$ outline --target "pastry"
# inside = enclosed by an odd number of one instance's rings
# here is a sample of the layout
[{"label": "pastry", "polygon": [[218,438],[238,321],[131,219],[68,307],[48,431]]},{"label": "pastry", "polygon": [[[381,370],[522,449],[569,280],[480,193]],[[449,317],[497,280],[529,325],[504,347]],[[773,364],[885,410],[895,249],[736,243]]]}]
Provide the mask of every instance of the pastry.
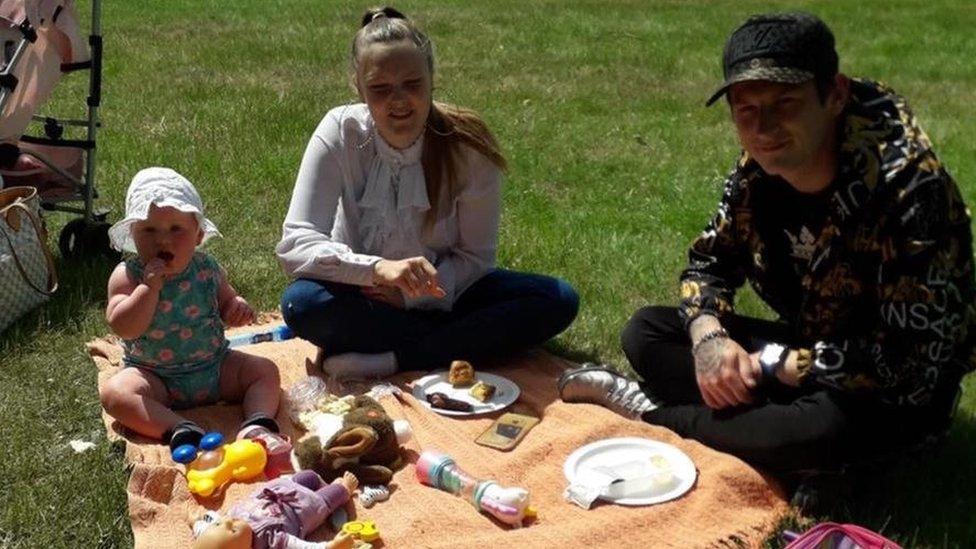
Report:
[{"label": "pastry", "polygon": [[475,381],[475,374],[473,366],[468,362],[460,360],[456,360],[452,362],[448,375],[448,380],[454,388],[461,387],[471,386]]},{"label": "pastry", "polygon": [[492,398],[496,391],[496,386],[479,380],[469,391],[470,395],[481,402],[486,402]]}]

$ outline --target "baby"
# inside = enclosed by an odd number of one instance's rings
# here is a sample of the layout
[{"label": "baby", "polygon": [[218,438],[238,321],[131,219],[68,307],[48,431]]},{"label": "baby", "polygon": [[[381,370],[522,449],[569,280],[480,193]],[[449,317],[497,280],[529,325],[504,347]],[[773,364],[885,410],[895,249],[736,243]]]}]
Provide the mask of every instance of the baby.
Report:
[{"label": "baby", "polygon": [[238,437],[279,432],[274,416],[279,404],[279,375],[276,365],[268,359],[228,349],[223,328],[247,325],[254,320],[254,311],[230,284],[214,258],[196,249],[211,237],[220,234],[214,224],[204,217],[201,199],[193,185],[181,175],[167,168],[148,168],[136,173],[126,195],[126,217],[108,231],[114,248],[136,255],[117,266],[109,278],[106,317],[110,328],[123,339],[125,367],[100,389],[100,400],[107,413],[135,432],[168,442],[172,450],[184,444],[198,445],[205,430],[177,414],[174,410],[214,403],[219,400],[242,402],[244,418]]}]

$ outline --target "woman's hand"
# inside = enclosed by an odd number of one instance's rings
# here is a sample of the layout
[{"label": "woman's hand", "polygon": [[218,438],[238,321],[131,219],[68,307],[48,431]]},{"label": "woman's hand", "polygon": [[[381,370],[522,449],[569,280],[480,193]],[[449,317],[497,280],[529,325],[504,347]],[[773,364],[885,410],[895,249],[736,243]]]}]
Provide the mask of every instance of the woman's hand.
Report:
[{"label": "woman's hand", "polygon": [[442,298],[447,294],[439,285],[436,268],[424,257],[414,257],[400,260],[390,260],[382,259],[375,264],[373,281],[376,286],[385,286],[398,288],[406,296],[415,298],[427,295]]},{"label": "woman's hand", "polygon": [[390,286],[366,286],[361,289],[362,293],[368,298],[372,300],[384,303],[393,307],[401,309],[405,308],[405,303],[402,294],[398,288]]}]

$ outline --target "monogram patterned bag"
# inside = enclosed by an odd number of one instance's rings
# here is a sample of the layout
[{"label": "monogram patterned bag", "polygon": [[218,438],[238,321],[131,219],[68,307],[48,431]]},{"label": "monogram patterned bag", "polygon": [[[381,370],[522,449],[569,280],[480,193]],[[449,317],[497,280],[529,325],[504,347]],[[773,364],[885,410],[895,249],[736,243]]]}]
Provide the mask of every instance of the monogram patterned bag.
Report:
[{"label": "monogram patterned bag", "polygon": [[0,332],[4,331],[8,326],[21,316],[49,299],[57,287],[57,277],[51,255],[46,245],[46,231],[39,216],[39,198],[35,189],[31,187],[12,187],[0,190]]}]

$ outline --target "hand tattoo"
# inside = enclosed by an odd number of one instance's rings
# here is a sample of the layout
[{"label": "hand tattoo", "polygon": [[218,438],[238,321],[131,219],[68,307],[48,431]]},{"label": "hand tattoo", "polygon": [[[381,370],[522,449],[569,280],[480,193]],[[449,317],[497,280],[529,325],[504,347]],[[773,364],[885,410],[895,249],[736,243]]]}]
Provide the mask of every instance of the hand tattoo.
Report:
[{"label": "hand tattoo", "polygon": [[718,337],[699,344],[694,354],[695,367],[696,373],[701,376],[711,376],[717,374],[720,368],[724,351],[729,340],[725,337]]}]

